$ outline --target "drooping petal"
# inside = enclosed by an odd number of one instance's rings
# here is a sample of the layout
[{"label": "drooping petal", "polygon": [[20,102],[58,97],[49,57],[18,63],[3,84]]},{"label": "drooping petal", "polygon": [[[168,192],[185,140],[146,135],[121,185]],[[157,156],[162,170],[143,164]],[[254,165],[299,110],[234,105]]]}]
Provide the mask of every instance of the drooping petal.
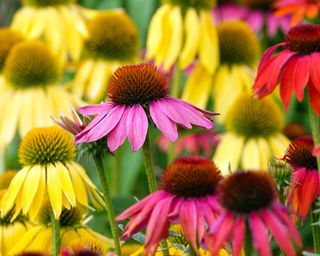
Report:
[{"label": "drooping petal", "polygon": [[147,116],[143,108],[138,104],[134,104],[131,108],[128,113],[127,119],[126,122],[126,132],[128,136],[128,139],[131,145],[132,151],[136,151],[140,149],[142,146],[145,140],[147,134],[148,128],[148,121]]},{"label": "drooping petal", "polygon": [[258,148],[258,145],[257,140],[254,138],[250,138],[252,139],[248,139],[245,144],[242,152],[242,156],[241,163],[243,168],[247,170],[250,169],[260,169],[259,146]]},{"label": "drooping petal", "polygon": [[60,178],[55,168],[52,164],[48,164],[50,165],[47,165],[47,188],[48,194],[52,208],[54,213],[55,219],[59,219],[60,215],[62,211],[62,190]]},{"label": "drooping petal", "polygon": [[83,115],[89,116],[91,115],[95,115],[99,114],[103,112],[108,112],[114,105],[114,103],[101,103],[99,104],[95,104],[82,107],[78,109],[78,112],[82,114]]},{"label": "drooping petal", "polygon": [[155,101],[154,101],[150,103],[150,115],[155,124],[163,134],[166,137],[171,141],[174,142],[177,140],[178,136],[177,128],[175,123],[164,114],[161,107],[161,102]]},{"label": "drooping petal", "polygon": [[311,54],[311,68],[310,73],[312,82],[314,86],[317,90],[319,93],[320,91],[320,53],[318,52],[316,52]]},{"label": "drooping petal", "polygon": [[311,59],[309,55],[306,55],[302,57],[300,56],[298,59],[296,63],[295,71],[292,75],[293,77],[294,87],[297,97],[300,102],[303,100],[304,94],[304,90],[309,80],[311,67]]},{"label": "drooping petal", "polygon": [[233,242],[233,255],[236,256],[240,255],[241,251],[245,236],[246,226],[244,220],[242,216],[238,216],[234,224],[235,229],[234,227]]},{"label": "drooping petal", "polygon": [[310,102],[313,109],[318,116],[320,116],[320,91],[317,90],[311,81],[310,80],[308,86],[309,98]]},{"label": "drooping petal", "polygon": [[262,256],[272,256],[271,249],[270,249],[268,233],[266,228],[258,213],[252,211],[249,215],[249,223],[250,229],[252,233],[252,237],[254,245],[258,253]]},{"label": "drooping petal", "polygon": [[283,46],[286,44],[284,43],[281,43],[277,44],[267,49],[263,54],[260,60],[258,68],[258,74],[262,68],[267,61],[270,60],[270,59],[275,51],[281,46]]},{"label": "drooping petal", "polygon": [[315,156],[319,156],[320,154],[320,145],[317,145],[313,151],[313,155]]}]

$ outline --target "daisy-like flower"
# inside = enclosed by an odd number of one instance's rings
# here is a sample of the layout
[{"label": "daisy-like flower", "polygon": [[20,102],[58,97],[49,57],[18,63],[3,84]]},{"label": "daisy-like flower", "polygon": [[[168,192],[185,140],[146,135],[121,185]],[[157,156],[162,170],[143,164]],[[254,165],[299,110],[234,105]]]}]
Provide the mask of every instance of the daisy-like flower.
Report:
[{"label": "daisy-like flower", "polygon": [[214,155],[213,160],[221,169],[223,174],[228,174],[229,166],[233,171],[241,167],[244,169],[259,169],[266,170],[268,166],[268,162],[274,156],[281,157],[289,143],[289,141],[281,132],[284,122],[283,114],[277,104],[270,98],[260,100],[254,99],[252,95],[248,93],[239,96],[231,107],[226,118],[226,132],[221,136],[221,140]]},{"label": "daisy-like flower", "polygon": [[218,188],[218,192],[221,205],[224,209],[220,216],[217,220],[210,228],[209,234],[205,240],[207,248],[215,255],[223,244],[227,242],[231,242],[233,251],[232,255],[236,256],[240,255],[245,239],[249,239],[246,235],[251,234],[252,240],[251,242],[260,256],[272,256],[271,251],[268,230],[269,229],[275,240],[285,255],[292,256],[296,255],[293,245],[293,242],[301,247],[301,239],[298,231],[290,219],[286,208],[277,201],[276,190],[275,184],[271,176],[265,172],[244,172],[240,171],[233,174],[221,182]]},{"label": "daisy-like flower", "polygon": [[[60,227],[61,248],[67,248],[76,244],[83,245],[88,247],[95,244],[100,247],[100,249],[105,251],[112,246],[112,241],[91,229],[86,224],[88,221],[86,211],[82,208],[76,207],[68,210],[64,208],[59,219]],[[27,232],[17,240],[15,242],[8,254],[9,255],[16,255],[24,251],[42,251],[51,254],[52,252],[52,229],[50,215],[51,212],[50,205],[44,203],[42,207],[39,215],[36,220],[36,226],[29,228]]]},{"label": "daisy-like flower", "polygon": [[292,16],[291,21],[291,25],[294,26],[298,24],[305,17],[306,17],[310,19],[316,18],[320,10],[320,4],[318,0],[276,0],[274,4],[274,5],[277,10],[275,11],[275,15],[280,16],[280,17],[289,14],[293,15]]},{"label": "daisy-like flower", "polygon": [[[256,95],[261,98],[270,94],[273,92],[278,83],[280,83],[280,94],[283,105],[287,110],[294,91],[300,103],[303,100],[305,88],[307,87],[310,102],[314,111],[320,116],[320,45],[320,25],[311,25],[307,24],[294,27],[287,33],[285,42],[280,43],[273,46],[266,50],[260,61],[258,72],[253,88]],[[280,52],[273,56],[274,52],[280,47],[285,48]]]},{"label": "daisy-like flower", "polygon": [[221,178],[218,168],[210,161],[200,157],[186,157],[177,159],[171,163],[165,171],[162,177],[160,190],[151,194],[128,209],[118,216],[116,220],[122,220],[131,217],[131,219],[125,228],[122,238],[126,240],[139,231],[146,227],[145,255],[154,254],[161,239],[167,237],[170,223],[180,223],[187,240],[189,240],[198,254],[197,240],[201,242],[208,225],[212,225],[220,209],[215,194],[215,189]]},{"label": "daisy-like flower", "polygon": [[99,102],[105,98],[105,92],[110,79],[114,71],[119,67],[128,64],[132,64],[138,61],[138,32],[136,27],[130,17],[121,9],[115,9],[113,10],[107,10],[100,13],[91,18],[87,23],[89,36],[85,41],[85,52],[84,57],[77,70],[75,78],[71,86],[72,92],[76,95],[91,103],[95,103]]},{"label": "daisy-like flower", "polygon": [[169,140],[173,142],[177,140],[178,136],[177,128],[176,124],[180,124],[186,128],[191,128],[193,124],[208,129],[213,128],[213,123],[209,117],[217,113],[205,111],[195,107],[181,100],[173,98],[167,96],[169,91],[168,83],[164,75],[152,64],[141,64],[137,65],[124,66],[117,69],[110,81],[107,92],[111,102],[87,106],[79,109],[79,112],[84,115],[97,115],[90,124],[82,131],[76,135],[75,143],[91,142],[96,141],[107,135],[107,145],[111,152],[115,151],[124,141],[127,136],[133,151],[139,150],[144,143],[148,129],[148,122],[152,121]]},{"label": "daisy-like flower", "polygon": [[254,33],[247,24],[241,21],[226,21],[219,24],[217,27],[219,41],[220,57],[221,64],[218,68],[214,76],[205,71],[198,63],[191,73],[183,92],[182,99],[201,108],[205,108],[211,94],[213,99],[215,112],[217,109],[221,114],[217,120],[219,122],[223,122],[227,111],[239,94],[250,91],[253,81],[253,69],[257,63],[260,50],[258,39]]},{"label": "daisy-like flower", "polygon": [[294,220],[300,215],[303,218],[305,218],[309,211],[313,202],[314,202],[319,195],[320,191],[320,179],[317,167],[317,159],[311,154],[314,148],[314,144],[312,136],[303,136],[292,141],[288,147],[283,158],[283,160],[289,164],[293,168],[293,173],[291,179],[291,186],[288,198],[288,203],[292,205],[292,208],[295,213]]},{"label": "daisy-like flower", "polygon": [[78,60],[82,52],[84,38],[88,37],[88,33],[85,24],[87,18],[92,15],[92,11],[86,10],[78,5],[77,5],[75,0],[22,0],[23,7],[17,11],[13,18],[11,26],[14,29],[19,31],[29,39],[42,39],[53,53],[63,59],[69,58],[72,60]]},{"label": "daisy-like flower", "polygon": [[151,19],[147,40],[147,58],[155,60],[156,65],[162,66],[166,72],[178,61],[179,67],[183,69],[190,65],[197,56],[199,61],[209,73],[213,73],[217,66],[219,61],[218,41],[215,27],[211,13],[211,9],[215,4],[216,0],[202,0],[198,1],[190,0],[165,0],[163,5],[159,8]]},{"label": "daisy-like flower", "polygon": [[76,155],[76,149],[73,143],[73,139],[64,131],[57,127],[46,127],[44,128],[34,128],[26,135],[19,148],[19,159],[23,167],[12,180],[8,189],[1,202],[1,216],[4,216],[13,209],[14,213],[13,220],[21,211],[24,215],[28,214],[31,220],[35,219],[47,194],[56,219],[59,219],[63,207],[69,209],[79,204],[89,208],[88,196],[96,206],[101,208],[103,201],[99,192],[86,173],[82,166],[77,163],[73,160]]},{"label": "daisy-like flower", "polygon": [[50,119],[49,115],[57,115],[59,111],[68,112],[71,106],[77,107],[82,103],[75,96],[67,92],[65,87],[59,81],[63,72],[56,59],[46,47],[46,46],[38,42],[33,41],[31,42],[23,42],[16,44],[10,52],[6,60],[3,70],[3,76],[0,77],[0,121],[0,144],[6,146],[12,141],[17,132],[22,138],[31,129],[35,127],[51,125],[53,123]]}]

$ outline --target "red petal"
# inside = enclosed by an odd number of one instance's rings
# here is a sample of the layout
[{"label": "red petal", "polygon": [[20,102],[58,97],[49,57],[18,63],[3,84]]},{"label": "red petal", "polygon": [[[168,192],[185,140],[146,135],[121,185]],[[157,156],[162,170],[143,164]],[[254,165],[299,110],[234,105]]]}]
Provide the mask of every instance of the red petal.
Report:
[{"label": "red petal", "polygon": [[315,88],[320,92],[320,53],[316,52],[316,53],[311,54],[311,79],[313,83]]},{"label": "red petal", "polygon": [[308,84],[308,89],[310,102],[313,108],[313,109],[318,116],[320,116],[320,91],[317,90],[313,84],[311,80],[310,80]]},{"label": "red petal", "polygon": [[295,72],[291,75],[293,75],[294,86],[297,96],[297,97],[300,102],[303,100],[304,94],[304,89],[307,84],[310,77],[311,63],[311,56],[307,55],[303,57],[299,57],[299,58],[296,63]]}]

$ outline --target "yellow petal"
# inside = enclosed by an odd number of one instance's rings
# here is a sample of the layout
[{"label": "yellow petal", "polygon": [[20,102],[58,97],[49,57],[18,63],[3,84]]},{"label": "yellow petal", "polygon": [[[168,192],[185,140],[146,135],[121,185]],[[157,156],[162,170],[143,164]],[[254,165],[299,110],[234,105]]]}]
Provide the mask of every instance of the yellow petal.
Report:
[{"label": "yellow petal", "polygon": [[33,127],[33,121],[30,114],[30,109],[32,106],[33,102],[32,91],[26,90],[24,93],[24,97],[23,101],[21,101],[20,115],[19,118],[19,133],[23,138],[29,130]]},{"label": "yellow petal", "polygon": [[61,182],[62,186],[62,191],[63,189],[64,194],[67,198],[71,205],[74,206],[76,205],[76,201],[75,194],[71,178],[68,170],[62,163],[58,162],[56,164],[56,170],[57,170],[60,177]]},{"label": "yellow petal", "polygon": [[29,17],[30,19],[30,29],[28,32],[28,37],[31,39],[40,38],[43,33],[45,25],[44,19],[45,21],[46,17],[46,12],[42,11],[43,10],[38,10],[35,14],[35,15]]},{"label": "yellow petal", "polygon": [[159,47],[161,47],[161,45],[163,34],[161,33],[165,24],[164,23],[165,20],[168,13],[170,9],[170,5],[166,4],[164,4],[159,8],[153,16],[150,22],[147,38],[146,46],[147,50],[147,58],[149,59],[154,58],[157,52]]},{"label": "yellow petal", "polygon": [[199,43],[200,41],[199,50],[199,55],[200,61],[207,69],[211,74],[215,71],[219,63],[219,56],[218,37],[216,29],[211,12],[212,11],[206,10],[200,10],[200,36]]},{"label": "yellow petal", "polygon": [[48,194],[53,211],[56,219],[59,219],[62,209],[62,191],[60,178],[56,169],[52,164],[48,164],[47,167],[47,188]]},{"label": "yellow petal", "polygon": [[251,169],[256,170],[260,169],[260,161],[259,148],[256,139],[248,139],[245,144],[243,149],[241,162],[242,166],[245,170],[247,170]]},{"label": "yellow petal", "polygon": [[22,191],[23,184],[28,173],[30,167],[27,166],[18,172],[12,180],[7,191],[2,200],[2,216],[4,216],[11,210],[15,203],[15,201],[20,191]]},{"label": "yellow petal", "polygon": [[185,41],[184,46],[179,58],[179,64],[181,69],[183,69],[190,65],[191,63],[194,59],[197,53],[198,49],[199,42],[200,28],[200,24],[197,12],[194,8],[188,8],[185,17],[184,23],[185,37]]},{"label": "yellow petal", "polygon": [[163,65],[164,68],[167,72],[176,61],[178,57],[181,50],[183,33],[183,24],[181,10],[179,6],[175,6],[171,12],[169,16],[169,22],[171,30],[168,49],[167,50]]},{"label": "yellow petal", "polygon": [[29,31],[31,27],[30,16],[31,18],[34,14],[33,8],[28,7],[24,7],[17,11],[14,16],[11,24],[11,28],[14,30],[20,31],[23,35],[28,34]]},{"label": "yellow petal", "polygon": [[39,165],[36,165],[31,167],[27,176],[26,177],[23,187],[22,202],[23,202],[22,209],[23,214],[27,214],[30,207],[34,199],[35,199],[36,193],[38,189],[40,181],[40,172],[42,171]]},{"label": "yellow petal", "polygon": [[220,169],[223,175],[228,175],[229,173],[229,165],[232,171],[233,171],[237,169],[239,165],[240,158],[242,151],[244,143],[244,138],[231,133],[227,133],[223,135],[215,153],[213,160],[217,165]]},{"label": "yellow petal", "polygon": [[185,87],[183,92],[182,99],[200,108],[206,108],[212,85],[212,75],[208,73],[206,69],[200,64],[199,62],[192,72],[188,79]]},{"label": "yellow petal", "polygon": [[76,162],[73,162],[73,161],[69,163],[68,168],[71,164],[72,167],[73,165],[73,167],[86,183],[89,186],[93,188],[97,188],[96,187],[92,182],[86,173],[86,172],[82,166]]},{"label": "yellow petal", "polygon": [[86,189],[86,185],[83,180],[79,173],[78,174],[77,169],[72,167],[73,166],[68,166],[68,168],[70,172],[71,178],[73,182],[74,186],[75,196],[76,194],[76,199],[80,204],[85,206],[88,207],[88,197]]},{"label": "yellow petal", "polygon": [[273,156],[278,157],[280,157],[279,158],[284,156],[286,148],[287,148],[290,142],[283,134],[279,133],[277,133],[277,134],[269,138],[269,141],[271,148]]},{"label": "yellow petal", "polygon": [[239,79],[241,82],[243,91],[247,92],[251,92],[253,83],[254,81],[255,74],[254,70],[249,67],[245,65],[234,65],[234,69],[236,69],[237,75]]},{"label": "yellow petal", "polygon": [[260,164],[260,168],[263,170],[267,170],[268,168],[268,164],[271,159],[271,154],[269,145],[265,138],[257,138],[258,148],[259,146]]},{"label": "yellow petal", "polygon": [[70,88],[73,94],[80,98],[84,98],[85,90],[86,92],[86,87],[92,72],[93,71],[94,63],[91,59],[90,59],[83,61],[80,65],[80,66],[78,70],[72,83],[71,84],[71,88]]}]

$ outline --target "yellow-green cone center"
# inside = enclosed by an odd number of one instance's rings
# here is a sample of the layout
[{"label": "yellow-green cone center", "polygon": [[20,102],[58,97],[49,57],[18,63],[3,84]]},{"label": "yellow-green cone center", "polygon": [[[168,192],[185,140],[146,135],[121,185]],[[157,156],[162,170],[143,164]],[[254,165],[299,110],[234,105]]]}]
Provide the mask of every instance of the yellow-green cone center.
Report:
[{"label": "yellow-green cone center", "polygon": [[226,126],[227,130],[231,131],[241,136],[247,137],[267,137],[281,131],[284,122],[282,113],[280,109],[276,103],[272,99],[268,98],[264,99],[254,99],[252,95],[248,94],[244,94],[237,98],[229,110],[226,117]]},{"label": "yellow-green cone center", "polygon": [[22,0],[22,3],[25,5],[37,7],[45,7],[49,6],[62,5],[75,2],[75,0]]},{"label": "yellow-green cone center", "polygon": [[216,3],[216,0],[163,0],[164,3],[169,3],[174,5],[178,5],[182,7],[183,9],[190,8],[202,9],[210,9],[214,7]]},{"label": "yellow-green cone center", "polygon": [[122,11],[118,10],[112,10],[108,11],[105,11],[89,20],[87,25],[90,37],[85,44],[89,55],[96,58],[101,58],[109,60],[129,60],[137,54],[138,50],[138,32],[136,27],[130,17]]},{"label": "yellow-green cone center", "polygon": [[21,143],[19,149],[19,160],[22,165],[45,165],[49,163],[64,162],[72,160],[76,155],[76,149],[72,139],[69,134],[60,128],[54,127],[45,127],[43,128],[35,128],[29,131]]},{"label": "yellow-green cone center", "polygon": [[5,61],[10,51],[15,44],[23,40],[23,37],[19,33],[8,28],[3,28],[5,29],[0,29],[0,73],[4,67]]},{"label": "yellow-green cone center", "polygon": [[9,81],[12,86],[19,88],[25,88],[37,86],[46,86],[54,83],[58,81],[60,74],[59,66],[56,59],[54,57],[44,44],[37,42],[22,42],[14,46],[7,58],[3,71],[5,78]]},{"label": "yellow-green cone center", "polygon": [[219,39],[220,57],[222,63],[233,64],[240,64],[253,65],[258,60],[260,49],[258,39],[254,33],[246,23],[239,21],[224,21],[217,26],[218,35]]}]

